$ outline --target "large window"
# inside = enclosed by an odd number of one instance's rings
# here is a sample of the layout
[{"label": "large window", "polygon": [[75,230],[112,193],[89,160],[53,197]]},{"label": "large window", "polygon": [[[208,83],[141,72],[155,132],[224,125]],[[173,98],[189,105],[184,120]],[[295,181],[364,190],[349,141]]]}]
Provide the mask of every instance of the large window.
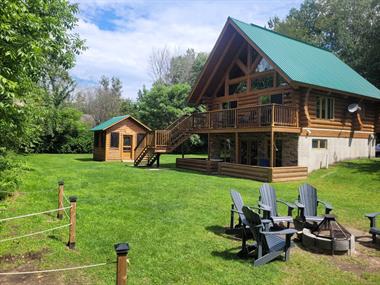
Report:
[{"label": "large window", "polygon": [[118,148],[119,146],[119,133],[117,132],[112,132],[111,135],[111,147],[113,147]]},{"label": "large window", "polygon": [[260,99],[260,103],[261,105],[270,104],[283,104],[283,94],[272,94],[274,95],[269,95],[261,96]]},{"label": "large window", "polygon": [[316,114],[317,118],[324,119],[334,119],[334,107],[335,103],[334,98],[321,96],[317,96],[316,99]]},{"label": "large window", "polygon": [[239,93],[246,92],[247,89],[247,85],[245,80],[243,81],[239,82],[241,83],[231,84],[229,86],[229,95],[231,95]]},{"label": "large window", "polygon": [[273,86],[273,76],[268,76],[264,77],[260,77],[252,80],[251,87],[254,90],[259,90],[268,88],[272,88]]}]

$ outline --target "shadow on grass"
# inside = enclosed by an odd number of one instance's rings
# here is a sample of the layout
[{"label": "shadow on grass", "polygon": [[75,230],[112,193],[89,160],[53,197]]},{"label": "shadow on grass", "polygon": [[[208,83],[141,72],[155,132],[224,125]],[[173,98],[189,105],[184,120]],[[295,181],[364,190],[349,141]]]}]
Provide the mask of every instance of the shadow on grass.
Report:
[{"label": "shadow on grass", "polygon": [[[376,159],[377,160],[370,160],[366,162],[361,162],[357,163],[348,161],[339,163],[341,166],[354,170],[354,171],[362,173],[365,172],[369,174],[371,174],[380,173],[380,160]],[[379,174],[378,179],[380,179],[380,175]]]},{"label": "shadow on grass", "polygon": [[372,249],[380,250],[380,241],[377,237],[376,243],[373,243],[372,241],[372,237],[369,235],[365,235],[363,236],[356,236],[355,238],[355,242],[359,243],[362,246]]},{"label": "shadow on grass", "polygon": [[214,226],[209,226],[205,227],[205,229],[215,234],[216,235],[221,236],[221,237],[236,241],[241,241],[241,231],[237,229],[238,230],[231,230],[228,228],[217,225],[212,225]]},{"label": "shadow on grass", "polygon": [[210,253],[214,256],[222,258],[226,260],[233,260],[243,262],[249,262],[252,260],[251,256],[246,255],[244,256],[239,255],[239,250],[242,248],[238,247],[234,247],[234,248],[227,249],[222,251],[213,251]]},{"label": "shadow on grass", "polygon": [[92,159],[94,158],[75,158],[75,160],[85,162],[91,161],[98,162]]}]

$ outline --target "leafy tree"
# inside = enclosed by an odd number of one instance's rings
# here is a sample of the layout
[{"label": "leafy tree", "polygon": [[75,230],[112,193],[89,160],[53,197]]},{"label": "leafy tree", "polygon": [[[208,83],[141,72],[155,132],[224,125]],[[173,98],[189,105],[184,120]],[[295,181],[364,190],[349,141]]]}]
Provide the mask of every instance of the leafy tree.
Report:
[{"label": "leafy tree", "polygon": [[44,77],[51,66],[61,67],[66,70],[74,66],[75,56],[83,49],[83,42],[73,31],[77,22],[75,15],[78,11],[78,7],[65,0],[32,0],[18,1],[2,0],[0,4],[0,132],[7,135],[0,137],[0,145],[15,149],[19,149],[23,143],[28,142],[31,138],[31,134],[36,134],[39,128],[37,124],[43,102],[44,93],[39,87],[38,82]]},{"label": "leafy tree", "polygon": [[207,60],[208,56],[208,54],[204,52],[201,52],[197,54],[191,68],[189,79],[188,83],[192,86],[195,84]]},{"label": "leafy tree", "polygon": [[276,17],[272,19],[268,22],[269,27],[279,32],[330,50],[337,54],[341,59],[351,66],[376,86],[380,88],[380,53],[378,52],[380,49],[380,1],[376,0],[306,0],[298,9],[292,8],[287,16],[283,21]]},{"label": "leafy tree", "polygon": [[161,83],[155,83],[149,91],[144,87],[139,91],[138,98],[138,102],[139,118],[150,127],[154,129],[162,129],[181,116],[193,112],[195,108],[188,107],[186,103],[186,98],[189,93],[191,87],[187,84],[179,84],[169,85]]},{"label": "leafy tree", "polygon": [[171,58],[169,74],[168,76],[171,84],[184,83],[189,83],[191,79],[191,74],[196,55],[194,49],[187,49],[186,53],[185,54],[174,57]]},{"label": "leafy tree", "polygon": [[121,108],[120,112],[123,114],[126,114],[138,117],[138,112],[137,103],[128,98],[124,99],[123,99],[121,103]]}]

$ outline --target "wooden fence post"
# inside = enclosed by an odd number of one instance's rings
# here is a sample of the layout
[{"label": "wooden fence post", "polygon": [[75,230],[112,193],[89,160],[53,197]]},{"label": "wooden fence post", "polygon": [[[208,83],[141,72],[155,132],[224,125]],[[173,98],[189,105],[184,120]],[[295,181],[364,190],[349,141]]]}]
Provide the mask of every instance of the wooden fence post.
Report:
[{"label": "wooden fence post", "polygon": [[128,243],[120,243],[114,245],[117,256],[117,260],[116,281],[116,285],[126,285],[127,283],[127,260],[128,252],[130,248]]},{"label": "wooden fence post", "polygon": [[70,213],[70,219],[69,236],[69,240],[68,245],[70,249],[74,249],[75,248],[76,236],[76,206],[77,198],[76,196],[72,196],[68,198],[71,204]]},{"label": "wooden fence post", "polygon": [[[64,207],[63,203],[64,187],[64,181],[59,181],[58,184],[58,209],[62,208]],[[57,217],[58,219],[62,219],[63,217],[63,211],[65,210],[58,210],[57,213]]]}]

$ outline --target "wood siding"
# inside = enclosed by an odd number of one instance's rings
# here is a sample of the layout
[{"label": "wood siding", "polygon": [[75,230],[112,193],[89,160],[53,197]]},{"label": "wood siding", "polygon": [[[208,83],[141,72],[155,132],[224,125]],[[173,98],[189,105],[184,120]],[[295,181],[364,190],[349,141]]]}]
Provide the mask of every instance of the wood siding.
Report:
[{"label": "wood siding", "polygon": [[177,158],[176,161],[176,167],[179,168],[193,170],[203,172],[212,173],[216,173],[218,170],[218,162],[216,161],[209,160],[205,159],[185,158]]},{"label": "wood siding", "polygon": [[[128,118],[112,126],[106,130],[105,144],[105,148],[94,148],[94,160],[106,160],[104,161],[134,159],[134,149],[137,145],[137,134],[145,134],[147,130],[131,118]],[[132,136],[132,144],[131,155],[130,157],[123,152],[123,135],[128,135]],[[111,147],[111,132],[119,132],[119,148]]]}]

